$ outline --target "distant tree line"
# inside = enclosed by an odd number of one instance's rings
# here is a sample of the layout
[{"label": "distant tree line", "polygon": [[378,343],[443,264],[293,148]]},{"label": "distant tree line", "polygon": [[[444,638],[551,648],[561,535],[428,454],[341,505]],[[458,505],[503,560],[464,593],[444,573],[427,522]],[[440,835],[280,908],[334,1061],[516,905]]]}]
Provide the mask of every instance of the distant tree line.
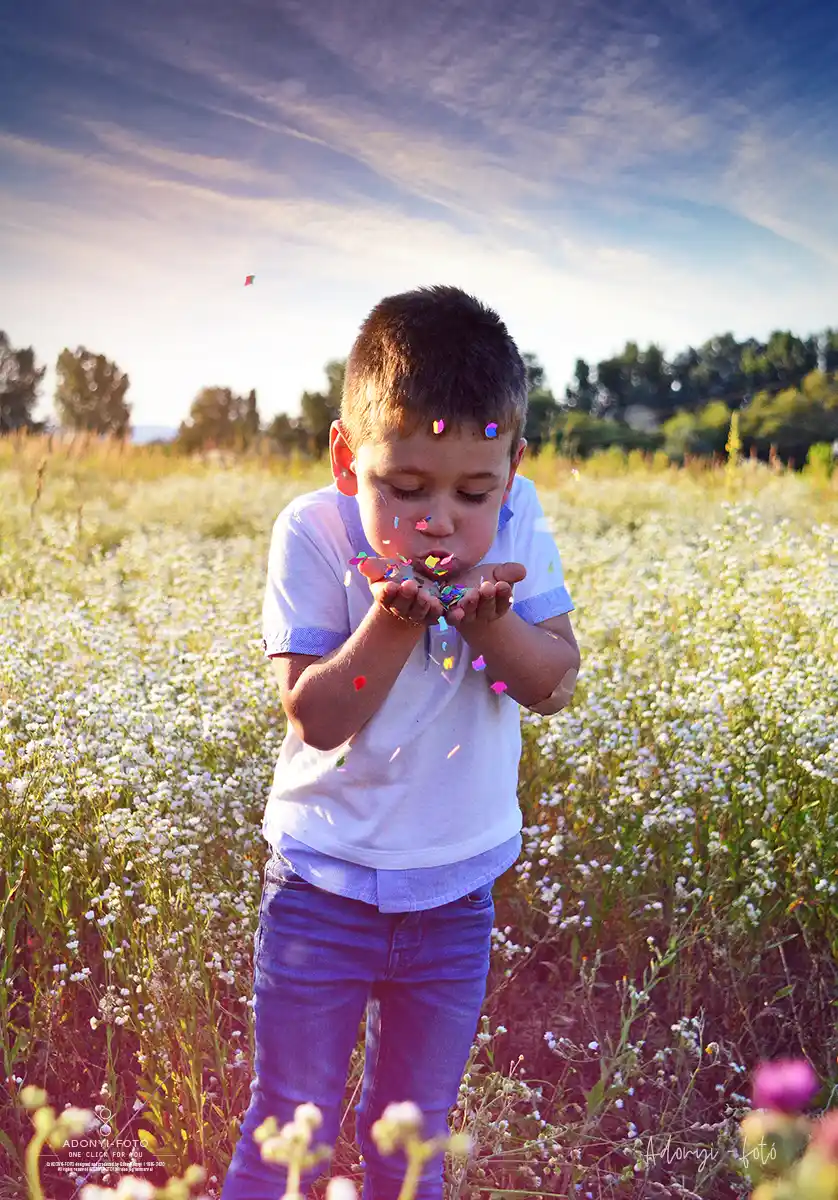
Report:
[{"label": "distant tree line", "polygon": [[[774,331],[766,342],[723,334],[667,360],[660,346],[627,342],[621,353],[595,364],[577,359],[571,383],[558,398],[548,385],[544,368],[535,353],[524,354],[529,383],[529,412],[525,434],[533,453],[550,444],[563,454],[582,457],[610,447],[663,451],[672,459],[723,454],[733,412],[737,412],[743,449],[765,458],[772,454],[801,465],[813,450],[838,454],[838,329],[801,339],[789,331]],[[278,452],[319,458],[327,450],[330,424],[339,414],[346,360],[332,360],[325,365],[326,389],[303,393],[297,418],[281,412],[265,424],[260,417],[255,390],[241,397],[225,386],[206,387],[196,396],[174,442],[175,449],[186,453],[213,448],[240,450],[266,443]],[[129,377],[104,356],[82,347],[62,350],[56,364],[55,408],[60,427],[125,437],[130,433]],[[14,348],[6,334],[0,330],[0,434],[47,431],[49,423],[35,421],[34,413],[45,369],[36,365],[33,348]]]}]

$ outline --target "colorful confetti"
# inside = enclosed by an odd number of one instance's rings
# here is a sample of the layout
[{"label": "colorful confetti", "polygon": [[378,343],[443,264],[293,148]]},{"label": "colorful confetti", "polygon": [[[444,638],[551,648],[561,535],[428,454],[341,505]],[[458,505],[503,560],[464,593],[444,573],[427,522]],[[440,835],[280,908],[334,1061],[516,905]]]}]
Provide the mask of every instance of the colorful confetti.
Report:
[{"label": "colorful confetti", "polygon": [[248,286],[253,284],[256,275],[248,275],[246,277],[244,286]]},{"label": "colorful confetti", "polygon": [[448,753],[447,758],[450,759],[460,748],[460,744],[458,744]]},{"label": "colorful confetti", "polygon": [[485,428],[485,436],[489,438],[493,438],[497,436],[497,431],[498,427],[497,423],[492,422],[488,424]]},{"label": "colorful confetti", "polygon": [[365,552],[361,552],[358,556],[354,557],[349,560],[350,565],[357,565],[361,563],[366,558],[371,557]]},{"label": "colorful confetti", "polygon": [[356,691],[360,691],[366,684],[367,681],[365,676],[360,675],[354,678],[353,683]]},{"label": "colorful confetti", "polygon": [[434,420],[433,425],[433,432],[436,434],[441,434],[444,429],[444,420]]},{"label": "colorful confetti", "polygon": [[438,620],[438,625],[441,631],[444,632],[448,630],[449,626],[445,620],[444,616],[440,616]]},{"label": "colorful confetti", "polygon": [[449,670],[453,668],[454,664],[454,659],[451,655],[443,660],[443,669]]},{"label": "colorful confetti", "polygon": [[415,524],[415,529],[418,531],[425,531],[427,528],[427,518],[421,520]]},{"label": "colorful confetti", "polygon": [[398,529],[399,522],[399,518],[397,515],[394,519],[394,528]]},{"label": "colorful confetti", "polygon": [[344,583],[345,587],[349,587],[351,582],[351,572],[347,570],[344,579]]},{"label": "colorful confetti", "polygon": [[396,758],[400,751],[400,746],[396,748],[396,749],[391,757],[389,761],[391,762]]},{"label": "colorful confetti", "polygon": [[477,659],[473,660],[471,664],[474,669],[480,671],[486,668],[486,664],[484,658],[481,654]]},{"label": "colorful confetti", "polygon": [[502,681],[495,681],[491,686],[491,690],[497,694],[501,694],[503,692],[507,690],[507,684]]},{"label": "colorful confetti", "polygon": [[433,570],[436,565],[442,561],[438,557],[431,555],[424,560],[427,567]]}]

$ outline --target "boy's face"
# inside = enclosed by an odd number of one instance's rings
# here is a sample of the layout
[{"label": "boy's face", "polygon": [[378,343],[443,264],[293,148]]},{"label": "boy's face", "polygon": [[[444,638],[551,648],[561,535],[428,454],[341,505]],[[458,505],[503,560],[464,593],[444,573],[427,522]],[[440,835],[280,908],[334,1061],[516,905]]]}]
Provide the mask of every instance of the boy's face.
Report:
[{"label": "boy's face", "polygon": [[477,564],[485,556],[495,539],[501,506],[507,497],[527,443],[521,439],[510,461],[511,433],[487,439],[482,428],[468,426],[436,435],[430,430],[360,445],[354,457],[338,422],[333,423],[330,436],[331,465],[336,484],[341,493],[357,496],[364,531],[371,546],[383,557],[403,556],[411,559],[417,572],[431,578],[441,578],[423,562],[429,555],[442,559],[453,556],[450,562],[436,564],[448,578]]}]

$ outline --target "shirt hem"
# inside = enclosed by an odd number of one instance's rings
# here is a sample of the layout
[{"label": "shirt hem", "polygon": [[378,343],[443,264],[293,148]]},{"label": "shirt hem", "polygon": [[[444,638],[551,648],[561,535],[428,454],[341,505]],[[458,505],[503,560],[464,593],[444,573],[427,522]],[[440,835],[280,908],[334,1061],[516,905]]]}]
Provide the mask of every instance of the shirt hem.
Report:
[{"label": "shirt hem", "polygon": [[522,831],[523,823],[522,815],[516,799],[516,807],[513,829],[512,823],[464,843],[416,856],[413,851],[382,851],[366,854],[363,848],[332,841],[318,843],[315,829],[302,827],[296,830],[268,826],[263,832],[273,851],[275,843],[283,832],[319,853],[365,867],[381,870],[413,870],[449,866],[477,856],[495,848]]}]

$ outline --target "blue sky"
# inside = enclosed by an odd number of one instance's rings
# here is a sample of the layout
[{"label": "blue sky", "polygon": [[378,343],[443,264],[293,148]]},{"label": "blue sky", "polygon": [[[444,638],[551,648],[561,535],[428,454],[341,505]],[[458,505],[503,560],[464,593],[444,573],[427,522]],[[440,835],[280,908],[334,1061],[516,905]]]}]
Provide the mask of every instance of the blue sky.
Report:
[{"label": "blue sky", "polygon": [[[202,385],[256,388],[262,417],[298,410],[300,392],[323,386],[326,360],[346,355],[364,315],[382,296],[423,284],[455,283],[498,309],[521,349],[537,352],[557,393],[563,391],[578,355],[596,361],[632,340],[661,342],[669,354],[730,328],[741,337],[783,327],[805,334],[838,323],[838,21],[830,0],[806,0],[797,8],[755,0],[565,0],[409,0],[230,0],[28,1],[0,14],[0,325],[16,345],[32,345],[49,368],[65,344],[105,353],[130,374],[134,422],[177,424]],[[49,411],[55,377],[49,369],[41,412]]]}]

